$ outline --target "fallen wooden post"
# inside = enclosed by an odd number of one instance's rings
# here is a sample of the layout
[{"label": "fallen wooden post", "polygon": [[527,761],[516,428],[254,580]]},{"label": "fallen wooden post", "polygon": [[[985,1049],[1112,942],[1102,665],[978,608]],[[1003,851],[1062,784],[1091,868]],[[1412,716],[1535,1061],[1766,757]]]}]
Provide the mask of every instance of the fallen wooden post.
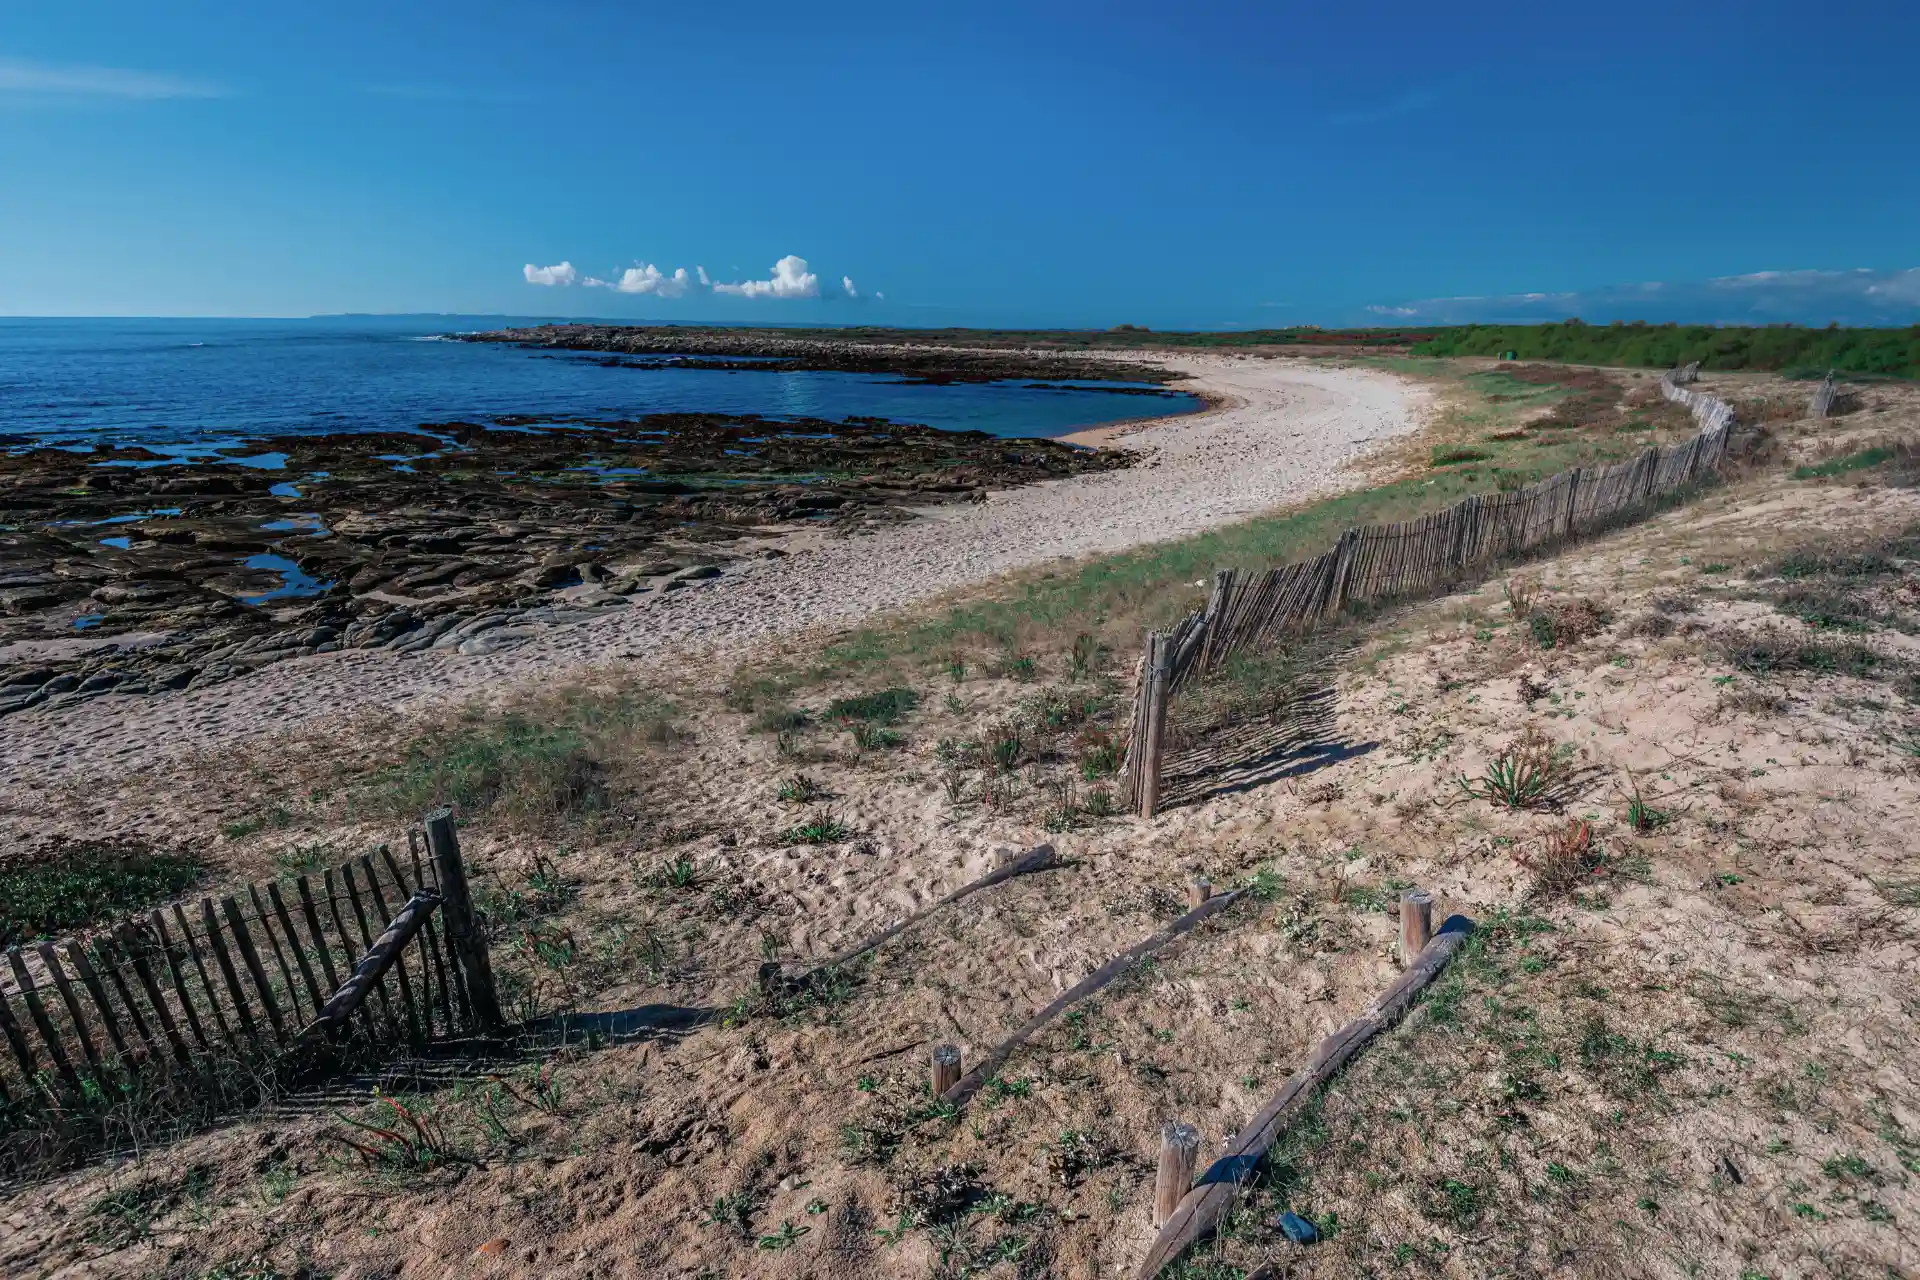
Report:
[{"label": "fallen wooden post", "polygon": [[421,888],[405,903],[339,989],[328,999],[317,1017],[300,1032],[296,1044],[304,1044],[341,1025],[353,1014],[396,961],[435,908],[442,903],[441,893],[431,888]]},{"label": "fallen wooden post", "polygon": [[1139,960],[1153,954],[1210,917],[1232,905],[1245,890],[1238,890],[1209,900],[1140,943],[1112,959],[1043,1008],[1035,1016],[984,1057],[955,1084],[941,1095],[942,1100],[960,1108],[979,1091],[1022,1044],[1066,1009],[1112,982]]},{"label": "fallen wooden post", "polygon": [[1212,885],[1209,878],[1202,876],[1195,876],[1190,881],[1187,888],[1187,904],[1190,909],[1195,908],[1205,903],[1212,896]]},{"label": "fallen wooden post", "polygon": [[1211,1236],[1237,1197],[1239,1186],[1250,1178],[1277,1137],[1290,1110],[1330,1080],[1368,1041],[1402,1017],[1418,995],[1444,968],[1473,931],[1474,923],[1463,916],[1451,917],[1399,977],[1356,1018],[1318,1043],[1304,1065],[1248,1124],[1219,1159],[1212,1164],[1161,1227],[1137,1274],[1139,1280],[1153,1280],[1189,1247]]},{"label": "fallen wooden post", "polygon": [[1196,1127],[1182,1123],[1170,1123],[1163,1127],[1156,1177],[1154,1207],[1154,1226],[1159,1227],[1172,1215],[1190,1187],[1200,1141],[1200,1133]]},{"label": "fallen wooden post", "polygon": [[1060,865],[1054,846],[1041,844],[939,900],[791,980],[781,979],[778,964],[761,966],[759,982],[763,991],[785,986],[795,988],[805,986],[823,972],[843,966],[884,944],[927,917],[976,893],[1022,875],[1051,868]]}]

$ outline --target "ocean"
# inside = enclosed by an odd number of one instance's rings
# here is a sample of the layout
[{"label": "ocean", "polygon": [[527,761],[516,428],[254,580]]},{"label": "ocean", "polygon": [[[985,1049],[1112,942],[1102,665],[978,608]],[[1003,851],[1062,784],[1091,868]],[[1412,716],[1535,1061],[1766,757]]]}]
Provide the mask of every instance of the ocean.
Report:
[{"label": "ocean", "polygon": [[600,353],[531,351],[511,346],[438,341],[436,335],[538,322],[501,316],[351,317],[300,320],[84,319],[0,318],[0,443],[76,446],[140,446],[182,458],[215,454],[246,439],[272,435],[411,430],[423,424],[518,415],[561,418],[693,411],[836,420],[858,415],[1003,436],[1057,436],[1090,426],[1199,409],[1198,398],[1114,394],[1087,382],[1070,389],[1037,389],[1018,381],[926,385],[868,373],[609,368]]}]

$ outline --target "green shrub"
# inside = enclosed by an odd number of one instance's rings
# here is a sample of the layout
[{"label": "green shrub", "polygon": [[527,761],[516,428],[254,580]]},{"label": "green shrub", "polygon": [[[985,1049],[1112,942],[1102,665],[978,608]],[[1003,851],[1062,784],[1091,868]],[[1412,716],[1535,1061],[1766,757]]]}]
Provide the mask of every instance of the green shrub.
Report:
[{"label": "green shrub", "polygon": [[892,725],[918,706],[919,696],[913,689],[894,687],[859,696],[836,699],[829,704],[826,714],[829,719],[844,722],[858,721],[877,726]]}]

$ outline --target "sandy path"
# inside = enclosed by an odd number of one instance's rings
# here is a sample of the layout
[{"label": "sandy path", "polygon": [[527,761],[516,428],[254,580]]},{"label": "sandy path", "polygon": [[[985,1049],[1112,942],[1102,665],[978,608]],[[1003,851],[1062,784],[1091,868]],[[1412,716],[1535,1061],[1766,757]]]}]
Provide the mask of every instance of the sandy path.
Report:
[{"label": "sandy path", "polygon": [[559,675],[619,655],[654,661],[703,652],[732,653],[770,636],[850,622],[1035,563],[1177,538],[1339,486],[1343,466],[1375,443],[1415,429],[1421,395],[1392,375],[1274,361],[1214,357],[1171,361],[1228,403],[1218,411],[1123,431],[1125,446],[1151,453],[1145,466],[993,494],[985,503],[935,509],[924,519],[853,539],[823,542],[780,559],[750,562],[707,584],[650,599],[624,612],[557,629],[517,649],[484,656],[349,651],[280,663],[252,676],[199,690],[156,697],[99,697],[76,706],[8,717],[0,745],[0,806],[32,812],[35,787],[161,764],[193,752],[374,710],[422,709]]}]

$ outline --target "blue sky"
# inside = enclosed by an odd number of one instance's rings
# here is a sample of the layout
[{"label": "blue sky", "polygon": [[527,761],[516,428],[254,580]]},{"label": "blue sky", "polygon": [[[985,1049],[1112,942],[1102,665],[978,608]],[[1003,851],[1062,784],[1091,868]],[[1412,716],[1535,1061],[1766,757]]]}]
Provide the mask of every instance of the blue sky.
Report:
[{"label": "blue sky", "polygon": [[663,7],[627,3],[278,5],[64,0],[0,17],[0,314],[291,315],[346,311],[493,312],[692,320],[1195,327],[1530,317],[1920,321],[1919,4],[1896,2],[1535,5],[1203,3],[733,4]]}]

